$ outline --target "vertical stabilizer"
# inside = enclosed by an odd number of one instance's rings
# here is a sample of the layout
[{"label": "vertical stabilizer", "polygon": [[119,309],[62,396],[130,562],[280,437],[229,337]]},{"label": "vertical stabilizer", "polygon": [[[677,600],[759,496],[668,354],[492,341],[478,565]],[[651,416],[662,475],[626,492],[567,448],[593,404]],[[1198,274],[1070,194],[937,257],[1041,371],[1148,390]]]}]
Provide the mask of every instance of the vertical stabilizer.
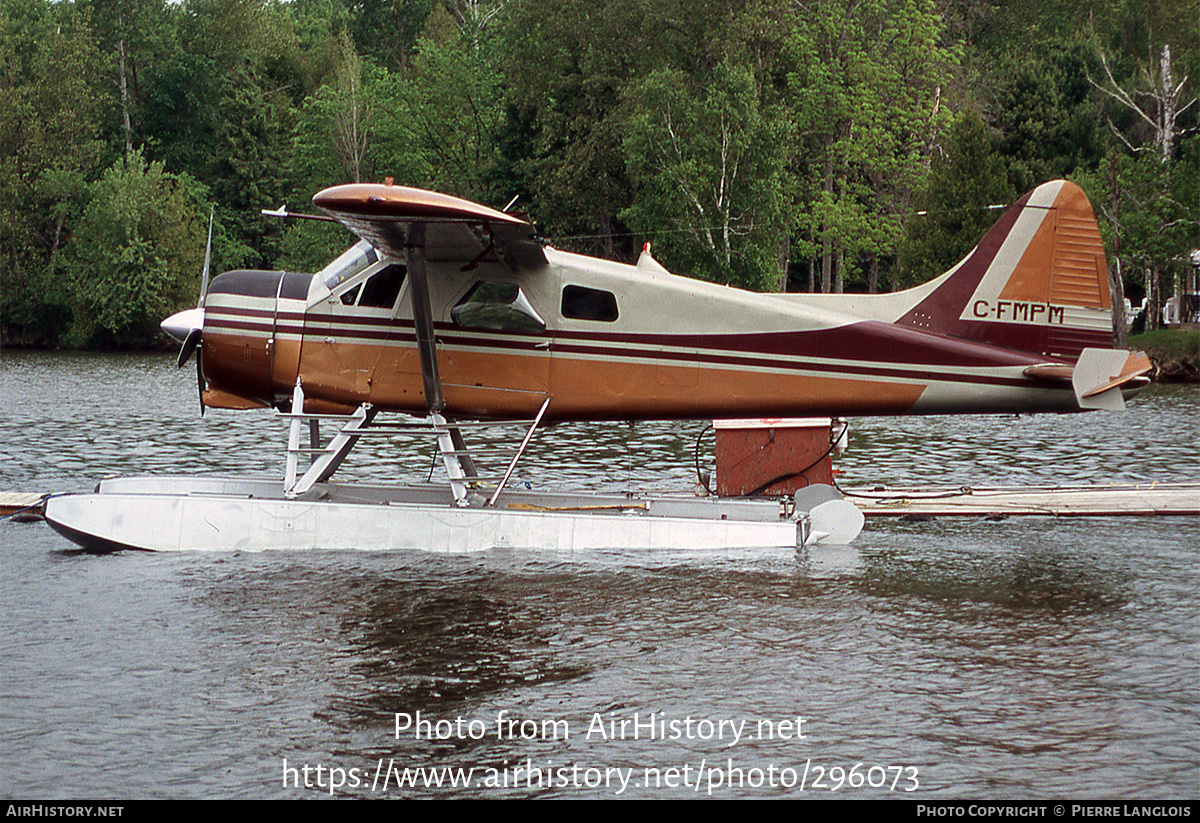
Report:
[{"label": "vertical stabilizer", "polygon": [[1112,348],[1112,308],[1104,248],[1092,208],[1081,188],[1067,180],[1045,182],[1012,205],[964,260],[934,282],[932,290],[898,322],[925,330],[1060,359],[1076,359],[1084,348]]}]

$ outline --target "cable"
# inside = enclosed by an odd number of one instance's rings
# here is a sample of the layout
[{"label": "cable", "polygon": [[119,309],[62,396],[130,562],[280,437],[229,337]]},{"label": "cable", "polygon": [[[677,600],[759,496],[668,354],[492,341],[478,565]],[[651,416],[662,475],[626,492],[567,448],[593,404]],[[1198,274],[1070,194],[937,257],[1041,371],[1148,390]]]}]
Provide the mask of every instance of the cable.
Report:
[{"label": "cable", "polygon": [[[838,442],[848,429],[848,419],[843,421],[842,430],[835,436],[831,433],[829,446],[827,450],[802,470],[786,473],[764,483],[754,489],[739,496],[746,497],[753,496],[775,484],[799,476],[803,476],[832,453]],[[804,477],[806,486],[811,484],[807,477]],[[835,481],[833,486],[837,487]]]},{"label": "cable", "polygon": [[[802,470],[789,472],[774,478],[760,485],[751,491],[737,496],[741,497],[750,497],[755,495],[775,484],[798,476],[802,476],[817,465],[832,453],[837,443],[848,430],[849,421],[846,419],[842,421],[842,429],[834,436],[831,430],[829,448]],[[712,424],[707,424],[699,433],[694,450],[694,463],[698,484],[703,486],[709,495],[713,494],[711,487],[700,469],[700,448],[703,437],[709,429],[713,428]],[[841,491],[834,480],[833,485]],[[810,482],[805,477],[806,485]]]},{"label": "cable", "polygon": [[714,428],[710,422],[704,426],[698,435],[694,451],[694,462],[697,478],[697,484],[703,486],[708,495],[712,497],[712,491],[707,478],[701,471],[700,466],[700,446],[703,437],[708,430]]}]

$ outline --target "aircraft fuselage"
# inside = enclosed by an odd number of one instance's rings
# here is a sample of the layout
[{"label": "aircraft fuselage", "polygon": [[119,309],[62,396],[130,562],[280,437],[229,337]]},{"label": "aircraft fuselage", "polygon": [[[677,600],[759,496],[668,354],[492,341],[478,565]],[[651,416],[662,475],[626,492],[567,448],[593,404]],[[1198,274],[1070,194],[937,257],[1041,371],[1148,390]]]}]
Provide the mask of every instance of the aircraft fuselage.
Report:
[{"label": "aircraft fuselage", "polygon": [[[448,414],[465,417],[527,417],[550,395],[549,419],[717,418],[735,416],[874,415],[957,412],[1078,410],[1072,391],[1060,382],[1032,380],[1022,372],[1047,358],[855,316],[821,305],[820,295],[807,300],[748,292],[650,270],[548,250],[546,267],[514,271],[499,262],[464,271],[460,265],[429,261],[430,302],[437,336],[438,362]],[[383,409],[423,413],[425,404],[409,289],[402,262],[383,258],[331,287],[318,275],[266,272],[230,272],[214,280],[206,303],[203,353],[209,405],[275,405],[289,398],[298,377],[310,402],[341,411],[367,402]],[[371,291],[367,286],[391,266],[394,283]]]},{"label": "aircraft fuselage", "polygon": [[[253,271],[230,272],[214,280],[204,305],[202,350],[207,406],[287,406],[299,380],[307,411],[349,412],[365,402],[383,410],[483,418],[529,417],[549,398],[549,420],[893,415],[986,412],[1034,412],[1123,407],[1122,397],[1145,385],[1145,355],[1113,352],[1111,302],[1104,248],[1091,206],[1080,188],[1062,179],[1040,185],[1009,208],[962,262],[936,279],[906,291],[877,295],[759,294],[670,274],[645,251],[635,266],[566,253],[541,245],[524,219],[441,194],[389,185],[356,184],[326,189],[313,203],[363,239],[316,275]],[[165,324],[187,334],[190,311]]]}]

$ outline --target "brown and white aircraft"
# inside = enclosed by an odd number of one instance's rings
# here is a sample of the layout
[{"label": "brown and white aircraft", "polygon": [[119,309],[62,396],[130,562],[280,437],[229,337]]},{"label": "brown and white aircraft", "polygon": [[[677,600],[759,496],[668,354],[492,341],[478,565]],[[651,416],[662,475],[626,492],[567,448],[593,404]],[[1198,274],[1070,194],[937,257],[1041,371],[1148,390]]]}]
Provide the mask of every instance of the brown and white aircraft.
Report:
[{"label": "brown and white aircraft", "polygon": [[[479,550],[502,546],[555,549],[718,549],[848,543],[863,525],[863,514],[829,487],[804,489],[793,499],[631,497],[628,493],[549,493],[508,487],[510,476],[537,426],[543,421],[1065,411],[1116,407],[1147,381],[1145,355],[1111,349],[1111,305],[1102,243],[1090,206],[1077,186],[1058,180],[1039,187],[1008,210],[974,250],[951,271],[915,289],[879,296],[758,294],[672,275],[646,254],[633,266],[565,253],[543,245],[523,218],[440,194],[390,185],[342,185],[317,194],[314,205],[359,235],[360,241],[317,274],[238,270],[220,275],[202,292],[201,306],[168,319],[163,328],[183,342],[180,365],[198,345],[202,404],[222,408],[274,407],[290,422],[283,481],[187,476],[105,478],[92,493],[51,496],[46,502],[46,522],[72,541],[91,550],[253,550],[305,548]],[[360,438],[418,426],[436,436],[449,486],[379,486],[331,479]],[[532,423],[501,477],[479,473],[460,431],[472,420],[531,418]],[[425,423],[375,420],[380,410],[424,415]],[[333,415],[340,430],[323,445],[319,423]],[[306,422],[310,446],[300,444]]]},{"label": "brown and white aircraft", "polygon": [[320,191],[312,203],[362,239],[317,274],[235,270],[214,278],[200,308],[171,317],[162,327],[185,344],[180,364],[201,339],[202,404],[219,408],[289,407],[299,384],[306,412],[349,413],[366,403],[376,410],[442,414],[451,419],[529,417],[542,410],[546,421],[692,418],[892,415],[997,412],[1059,412],[1122,407],[1125,397],[1145,385],[1150,363],[1143,354],[1112,350],[1111,300],[1102,241],[1090,204],[1080,188],[1062,179],[1041,185],[1009,208],[975,248],[949,272],[916,288],[884,295],[755,293],[671,274],[644,252],[635,266],[558,251],[540,241],[526,219],[446,195],[388,184],[350,184]]}]

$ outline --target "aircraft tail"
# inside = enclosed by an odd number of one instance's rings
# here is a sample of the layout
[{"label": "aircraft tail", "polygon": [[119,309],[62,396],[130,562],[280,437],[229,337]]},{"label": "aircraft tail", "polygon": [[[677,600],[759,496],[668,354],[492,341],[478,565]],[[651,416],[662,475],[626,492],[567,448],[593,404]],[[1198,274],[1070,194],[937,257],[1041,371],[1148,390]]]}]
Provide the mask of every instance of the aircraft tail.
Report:
[{"label": "aircraft tail", "polygon": [[1074,361],[1085,348],[1113,348],[1112,306],[1104,247],[1091,206],[1083,191],[1070,181],[1058,180],[1040,185],[1007,210],[981,241],[957,266],[922,288],[923,297],[897,321],[912,327],[1031,353],[1051,359]]}]

